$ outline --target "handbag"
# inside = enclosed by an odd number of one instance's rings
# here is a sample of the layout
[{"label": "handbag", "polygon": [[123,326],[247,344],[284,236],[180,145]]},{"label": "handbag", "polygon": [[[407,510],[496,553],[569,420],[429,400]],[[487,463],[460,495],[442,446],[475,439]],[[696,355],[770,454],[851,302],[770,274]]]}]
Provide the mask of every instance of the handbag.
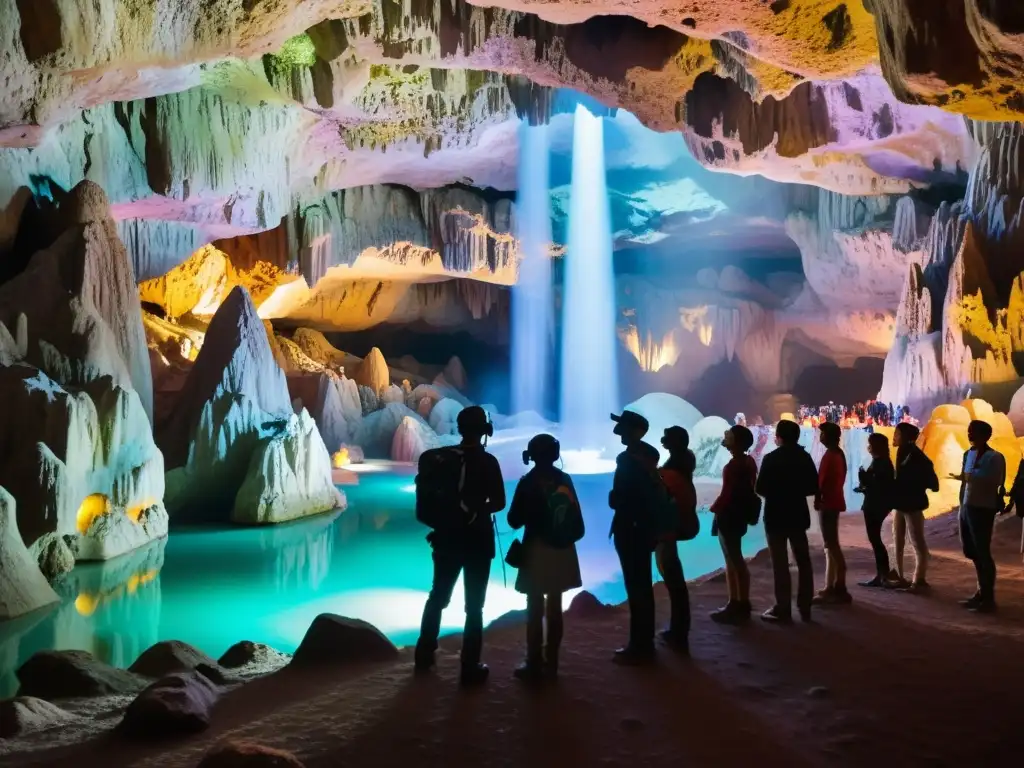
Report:
[{"label": "handbag", "polygon": [[505,562],[510,566],[517,569],[522,568],[525,560],[525,548],[520,539],[514,539],[509,546],[505,558]]}]

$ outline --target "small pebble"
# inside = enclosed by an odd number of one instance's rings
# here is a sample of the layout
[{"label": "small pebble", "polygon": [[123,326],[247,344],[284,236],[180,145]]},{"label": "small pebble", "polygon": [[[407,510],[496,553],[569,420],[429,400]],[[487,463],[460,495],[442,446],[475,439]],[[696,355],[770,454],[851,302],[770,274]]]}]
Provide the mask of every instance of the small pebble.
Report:
[{"label": "small pebble", "polygon": [[812,698],[823,698],[828,696],[829,692],[828,688],[821,686],[814,686],[807,690],[807,695]]}]

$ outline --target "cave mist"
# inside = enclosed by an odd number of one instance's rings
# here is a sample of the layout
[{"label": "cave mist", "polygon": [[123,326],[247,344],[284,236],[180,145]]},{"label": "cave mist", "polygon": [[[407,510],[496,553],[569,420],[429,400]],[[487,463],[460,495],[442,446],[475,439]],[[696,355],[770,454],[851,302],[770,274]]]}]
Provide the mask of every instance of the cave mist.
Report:
[{"label": "cave mist", "polygon": [[618,387],[616,363],[615,308],[613,278],[611,218],[606,182],[602,118],[593,115],[581,104],[575,111],[567,252],[564,271],[560,407],[562,430],[566,442],[583,449],[599,448],[608,442],[610,412],[618,410]]},{"label": "cave mist", "polygon": [[514,413],[530,411],[545,414],[546,394],[550,381],[553,333],[552,273],[548,250],[551,239],[551,219],[549,189],[549,166],[547,125],[533,126],[523,123],[519,132],[520,141],[517,206],[517,234],[522,250],[518,279],[512,291],[512,404]]}]

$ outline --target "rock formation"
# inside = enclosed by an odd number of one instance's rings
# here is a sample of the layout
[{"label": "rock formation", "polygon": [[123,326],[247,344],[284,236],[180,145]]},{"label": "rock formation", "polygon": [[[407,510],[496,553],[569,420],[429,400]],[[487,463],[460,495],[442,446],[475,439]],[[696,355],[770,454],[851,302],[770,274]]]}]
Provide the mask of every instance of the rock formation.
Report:
[{"label": "rock formation", "polygon": [[18,530],[14,499],[0,486],[0,621],[7,620],[57,602],[59,598],[52,589],[25,545]]},{"label": "rock formation", "polygon": [[200,519],[257,523],[275,522],[324,511],[343,505],[343,498],[334,490],[330,476],[330,456],[312,420],[303,409],[297,416],[293,411],[284,374],[275,360],[264,328],[244,287],[235,287],[212,318],[203,346],[178,397],[176,407],[165,423],[158,425],[158,435],[169,466],[167,500],[172,513],[198,515]]},{"label": "rock formation", "polygon": [[164,462],[152,439],[152,386],[147,349],[131,264],[114,228],[104,193],[95,185],[84,181],[68,195],[26,210],[24,232],[11,256],[24,266],[0,285],[0,384],[5,394],[5,407],[0,415],[0,482],[18,502],[18,525],[25,542],[31,546],[46,534],[73,537],[75,557],[84,560],[112,558],[167,534],[167,517],[163,506]]}]

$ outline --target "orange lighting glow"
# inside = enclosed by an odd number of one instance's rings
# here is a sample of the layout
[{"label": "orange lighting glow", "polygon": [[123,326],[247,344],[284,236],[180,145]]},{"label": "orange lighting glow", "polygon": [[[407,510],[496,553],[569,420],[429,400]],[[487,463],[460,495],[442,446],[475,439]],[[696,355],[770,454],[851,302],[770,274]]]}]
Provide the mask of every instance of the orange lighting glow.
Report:
[{"label": "orange lighting glow", "polygon": [[142,512],[151,507],[156,503],[153,499],[146,499],[138,504],[132,506],[126,509],[126,514],[129,519],[138,524],[142,513]]},{"label": "orange lighting glow", "polygon": [[334,468],[342,468],[349,464],[349,452],[347,448],[342,448],[333,455],[332,460],[332,464]]},{"label": "orange lighting glow", "polygon": [[676,346],[673,331],[668,332],[659,342],[654,339],[650,331],[647,332],[645,340],[641,341],[638,329],[634,326],[630,326],[626,331],[620,333],[623,342],[629,352],[637,361],[644,372],[655,372],[667,366],[675,365],[680,353]]},{"label": "orange lighting glow", "polygon": [[86,534],[93,523],[97,518],[109,512],[109,502],[106,496],[102,494],[90,494],[82,502],[77,512],[76,521],[77,528],[80,534]]}]

